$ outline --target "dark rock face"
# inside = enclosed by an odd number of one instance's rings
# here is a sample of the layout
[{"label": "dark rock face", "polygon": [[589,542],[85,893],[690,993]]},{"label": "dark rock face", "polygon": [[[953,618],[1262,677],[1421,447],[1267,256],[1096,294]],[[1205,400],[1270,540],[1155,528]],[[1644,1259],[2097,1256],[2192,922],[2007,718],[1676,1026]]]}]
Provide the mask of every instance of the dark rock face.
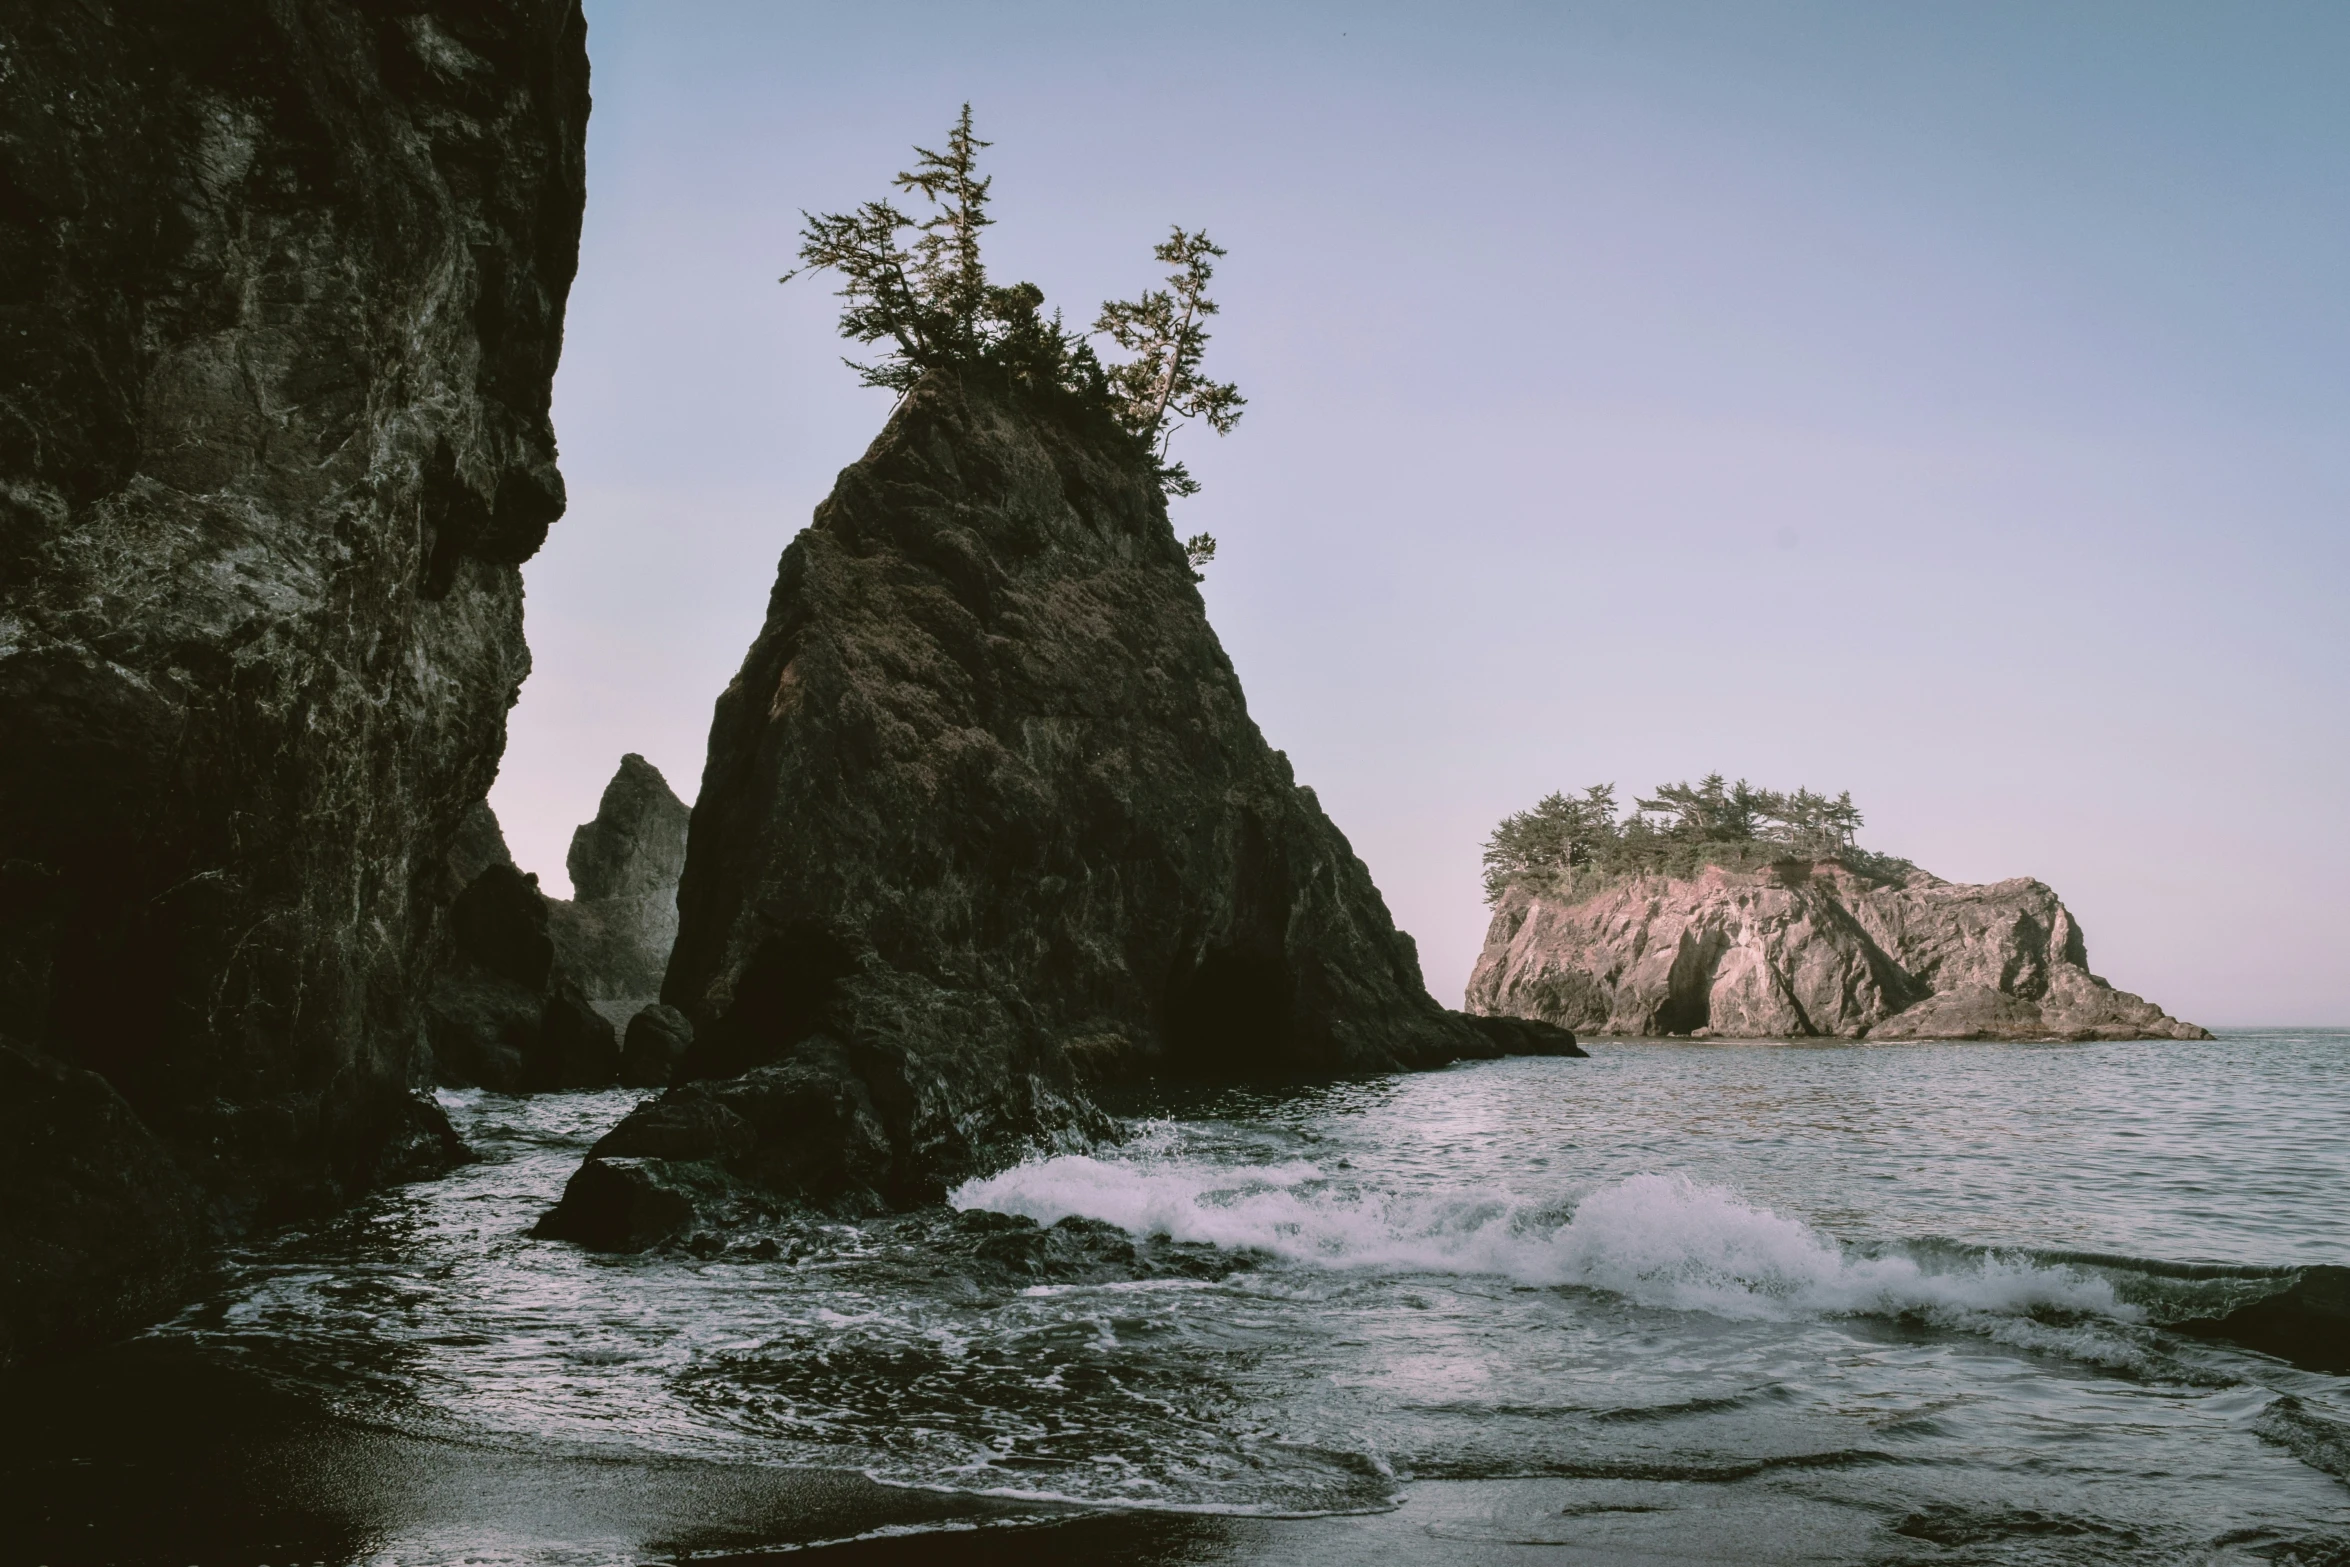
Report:
[{"label": "dark rock face", "polygon": [[657,1003],[641,1009],[628,1023],[622,1048],[620,1082],[624,1087],[664,1087],[673,1080],[692,1042],[692,1025],[683,1013],[672,1007]]},{"label": "dark rock face", "polygon": [[[495,771],[508,707],[527,668],[518,571],[564,506],[547,406],[584,197],[585,27],[574,0],[311,1],[7,7],[0,18],[0,520],[0,1024],[29,1049],[104,1079],[225,1231],[321,1209],[445,1146],[431,1106],[413,1098],[419,996],[441,940],[446,851]],[[0,1209],[111,1201],[95,1154],[75,1179],[0,1189]],[[96,1149],[118,1119],[62,1102],[41,1135]],[[37,1315],[13,1323],[21,1347],[42,1341]],[[114,1242],[88,1238],[94,1267]]]},{"label": "dark rock face", "polygon": [[104,1078],[0,1039],[0,1191],[8,1195],[0,1205],[0,1372],[31,1350],[102,1338],[134,1327],[172,1305],[198,1272],[205,1237],[199,1196],[150,1131]]},{"label": "dark rock face", "polygon": [[597,1009],[616,1026],[625,1026],[634,1015],[658,999],[677,928],[677,889],[685,860],[690,812],[649,762],[634,753],[625,756],[602,796],[596,818],[576,830],[566,862],[576,895],[571,901],[550,900],[551,928],[561,965],[578,980]]},{"label": "dark rock face", "polygon": [[[784,554],[764,628],[717,707],[679,900],[681,924],[662,997],[694,1022],[685,1083],[614,1130],[595,1159],[704,1159],[766,1190],[855,1206],[929,1201],[966,1175],[1102,1126],[1080,1083],[1155,1074],[1219,1077],[1403,1069],[1502,1053],[1499,1044],[1426,996],[1412,942],[1397,931],[1363,864],[1252,723],[1154,483],[1128,437],[1095,416],[937,375],[917,388]],[[583,1235],[596,1228],[589,1191],[577,1185],[553,1222]]]},{"label": "dark rock face", "polygon": [[[668,907],[670,934],[675,934],[675,891],[685,864],[690,811],[672,792],[660,772],[638,753],[626,754],[601,797],[597,818],[576,829],[566,860],[578,901],[593,904],[635,900]],[[659,943],[660,967],[665,968],[669,942]]]},{"label": "dark rock face", "polygon": [[451,903],[485,871],[494,865],[513,865],[513,859],[494,811],[485,800],[474,803],[463,817],[445,860],[449,875],[445,885],[452,891],[444,902]]}]

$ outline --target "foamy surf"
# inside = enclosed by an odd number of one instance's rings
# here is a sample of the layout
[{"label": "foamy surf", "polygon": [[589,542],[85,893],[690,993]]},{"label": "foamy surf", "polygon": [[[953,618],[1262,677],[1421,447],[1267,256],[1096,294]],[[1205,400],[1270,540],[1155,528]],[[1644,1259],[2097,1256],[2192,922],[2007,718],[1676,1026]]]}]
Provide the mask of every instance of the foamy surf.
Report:
[{"label": "foamy surf", "polygon": [[1922,1311],[2013,1315],[2047,1311],[2136,1320],[2104,1278],[2031,1261],[1986,1254],[1929,1265],[1905,1254],[1860,1254],[1802,1222],[1747,1202],[1733,1191],[1676,1174],[1638,1174],[1595,1189],[1572,1203],[1538,1203],[1516,1194],[1481,1188],[1417,1196],[1352,1190],[1309,1161],[1242,1167],[1146,1155],[1133,1161],[1066,1155],[1035,1160],[959,1187],[953,1205],[1018,1215],[1048,1224],[1072,1215],[1112,1223],[1139,1237],[1154,1234],[1326,1268],[1496,1276],[1527,1285],[1593,1287],[1645,1304],[1739,1318]]}]

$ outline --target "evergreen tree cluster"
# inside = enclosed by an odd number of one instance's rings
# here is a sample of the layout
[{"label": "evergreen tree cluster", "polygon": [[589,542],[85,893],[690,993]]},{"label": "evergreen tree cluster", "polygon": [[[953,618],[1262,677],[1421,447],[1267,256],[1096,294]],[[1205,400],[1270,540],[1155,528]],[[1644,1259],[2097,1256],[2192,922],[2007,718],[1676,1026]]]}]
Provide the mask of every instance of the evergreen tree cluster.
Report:
[{"label": "evergreen tree cluster", "polygon": [[[1172,268],[1164,288],[1104,304],[1091,331],[1131,357],[1106,366],[1087,336],[1068,329],[1059,310],[1043,315],[1044,294],[1034,283],[994,284],[987,277],[980,250],[992,180],[977,173],[979,152],[991,144],[975,137],[971,107],[966,103],[940,152],[917,146],[915,167],[894,177],[895,189],[922,198],[929,215],[917,218],[883,197],[844,213],[805,213],[799,267],[779,280],[787,283],[808,270],[831,270],[840,280],[842,336],[882,350],[872,362],[846,361],[866,384],[905,393],[932,369],[988,367],[1023,389],[1071,396],[1108,414],[1139,443],[1166,495],[1194,495],[1200,486],[1168,453],[1174,429],[1196,419],[1223,435],[1235,427],[1245,403],[1236,386],[1207,379],[1200,367],[1209,336],[1204,322],[1219,309],[1207,292],[1216,261],[1227,253],[1205,234],[1175,227],[1153,255]],[[1215,540],[1201,533],[1185,545],[1194,569],[1214,555]]]},{"label": "evergreen tree cluster", "polygon": [[1838,859],[1875,873],[1893,875],[1910,869],[1907,863],[1858,848],[1855,834],[1865,821],[1846,790],[1833,798],[1802,788],[1789,793],[1758,789],[1742,779],[1732,785],[1716,772],[1695,783],[1664,783],[1619,818],[1613,783],[1590,786],[1577,798],[1555,792],[1529,810],[1505,817],[1488,840],[1483,857],[1487,902],[1497,901],[1510,886],[1522,883],[1554,886],[1585,870],[1604,876],[1643,873],[1689,875],[1711,863],[1747,869],[1784,858]]}]

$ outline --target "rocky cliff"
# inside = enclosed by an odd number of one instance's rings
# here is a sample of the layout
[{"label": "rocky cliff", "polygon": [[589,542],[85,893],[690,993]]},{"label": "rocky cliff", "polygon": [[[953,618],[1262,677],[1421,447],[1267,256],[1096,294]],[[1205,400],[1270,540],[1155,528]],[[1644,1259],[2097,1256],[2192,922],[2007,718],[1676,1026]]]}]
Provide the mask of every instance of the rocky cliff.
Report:
[{"label": "rocky cliff", "polygon": [[856,1204],[918,1202],[1030,1145],[1098,1128],[1080,1085],[1158,1073],[1216,1077],[1421,1067],[1518,1048],[1573,1049],[1566,1035],[1485,1030],[1427,997],[1412,942],[1397,931],[1363,864],[1250,719],[1233,669],[1215,637],[1147,460],[1105,413],[935,373],[916,388],[784,554],[763,629],[717,707],[679,898],[680,928],[662,996],[694,1022],[687,1083],[617,1127],[574,1183],[551,1229],[606,1244],[635,1244],[681,1214],[698,1165],[779,1193]]},{"label": "rocky cliff", "polygon": [[559,963],[579,980],[592,1003],[616,1028],[625,1028],[639,1010],[657,1002],[677,929],[677,890],[685,862],[689,811],[645,757],[628,753],[601,796],[597,817],[576,830],[566,860],[575,898],[550,901],[550,926]]},{"label": "rocky cliff", "polygon": [[1836,861],[1787,860],[1757,872],[1712,867],[1687,880],[1652,876],[1584,877],[1552,891],[1513,885],[1500,897],[1466,999],[1472,1011],[1545,1020],[1582,1032],[1618,1036],[1837,1037],[1877,1039],[2203,1039],[2211,1036],[2090,973],[2080,927],[2049,887],[2025,878],[1981,886],[1953,885],[1920,871],[1880,876]]},{"label": "rocky cliff", "polygon": [[[547,406],[582,213],[587,67],[577,0],[235,0],[202,6],[16,5],[0,9],[0,624],[0,1028],[41,1064],[24,1068],[51,1162],[0,1165],[17,1348],[121,1325],[168,1293],[177,1259],[205,1238],[320,1208],[381,1179],[446,1157],[445,1130],[415,1097],[419,996],[444,935],[446,851],[498,765],[505,713],[527,668],[518,571],[564,506]],[[117,1221],[157,1232],[154,1246],[123,1248],[93,1233]],[[101,1304],[81,1313],[50,1310],[62,1290]],[[141,1191],[123,1187],[123,1170],[158,1171]],[[69,1237],[32,1262],[35,1233]]]}]

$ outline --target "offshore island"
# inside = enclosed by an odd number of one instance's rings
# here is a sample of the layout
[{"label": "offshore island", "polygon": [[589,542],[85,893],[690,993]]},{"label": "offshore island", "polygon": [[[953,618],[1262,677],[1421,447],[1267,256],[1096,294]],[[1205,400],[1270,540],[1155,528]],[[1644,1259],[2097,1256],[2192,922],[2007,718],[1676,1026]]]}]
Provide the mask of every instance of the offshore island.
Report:
[{"label": "offshore island", "polygon": [[1855,843],[1861,817],[1847,794],[1763,791],[1719,776],[1661,787],[1619,820],[1612,785],[1592,786],[1580,798],[1556,794],[1501,823],[1486,849],[1486,888],[1495,912],[1466,993],[1471,1012],[1538,1020],[1586,1034],[1619,1037],[2064,1041],[2212,1038],[2210,1033],[2090,973],[2081,926],[2048,886],[2029,878],[1962,886]]}]

